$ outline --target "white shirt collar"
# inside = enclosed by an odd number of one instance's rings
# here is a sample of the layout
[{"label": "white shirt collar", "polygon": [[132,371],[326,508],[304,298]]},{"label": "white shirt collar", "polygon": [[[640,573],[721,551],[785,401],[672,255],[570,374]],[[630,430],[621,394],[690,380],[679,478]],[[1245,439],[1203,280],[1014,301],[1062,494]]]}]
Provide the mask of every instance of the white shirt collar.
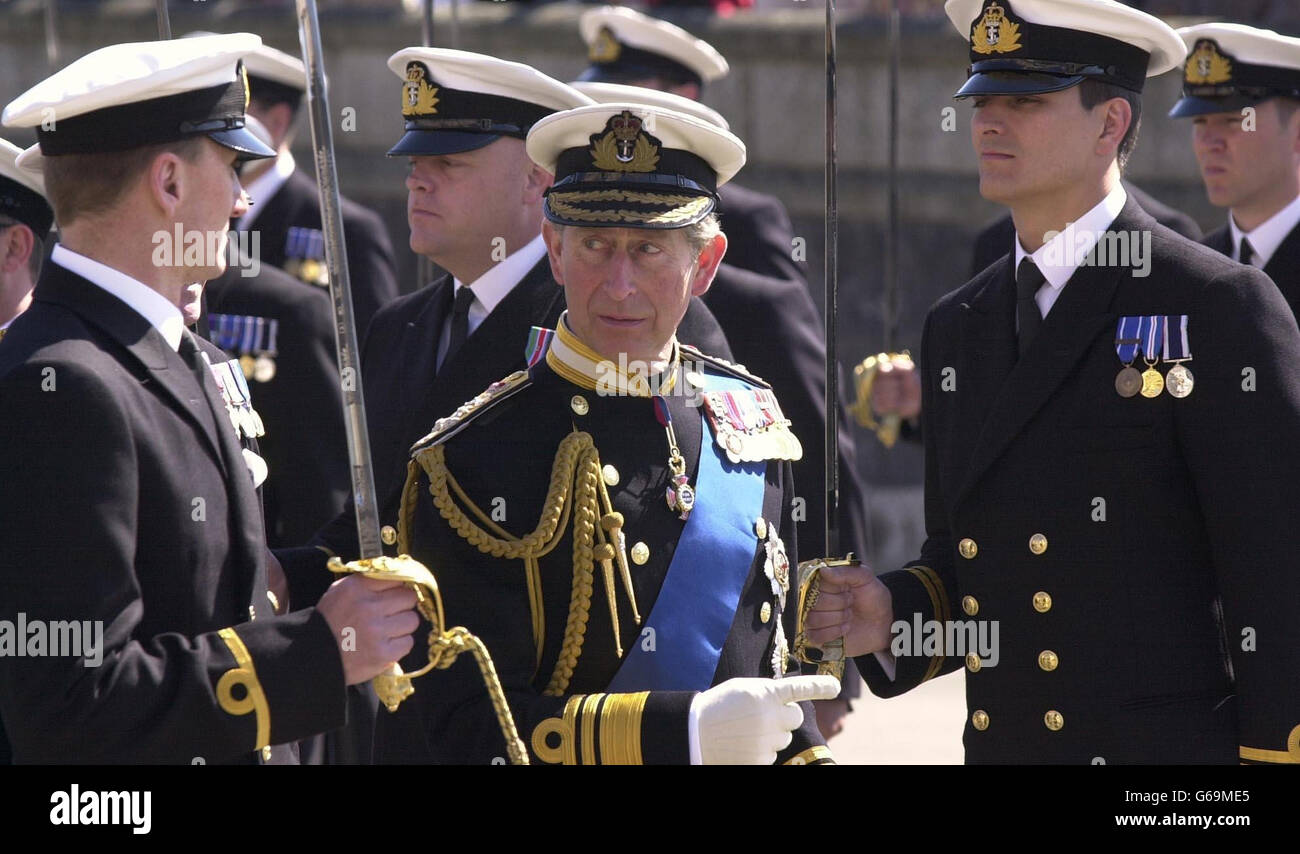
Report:
[{"label": "white shirt collar", "polygon": [[1024,249],[1018,235],[1015,240],[1014,271],[1026,255],[1031,257],[1052,290],[1058,294],[1092,250],[1100,236],[1108,229],[1123,208],[1127,200],[1127,193],[1122,184],[1117,182],[1115,188],[1100,202],[1031,254]]},{"label": "white shirt collar", "polygon": [[178,350],[185,326],[181,311],[155,290],[122,272],[68,249],[63,244],[56,244],[52,251],[50,260],[86,279],[119,299],[143,317],[161,334],[173,351]]},{"label": "white shirt collar", "polygon": [[1242,231],[1237,225],[1233,216],[1229,215],[1229,224],[1232,240],[1229,253],[1235,258],[1242,236],[1248,239],[1261,268],[1267,265],[1281,244],[1300,222],[1300,195],[1267,220],[1248,233]]},{"label": "white shirt collar", "polygon": [[291,153],[287,149],[277,156],[272,167],[252,181],[245,189],[252,201],[248,212],[234,223],[239,231],[247,231],[259,213],[289,179],[297,166]]},{"label": "white shirt collar", "polygon": [[[546,253],[545,243],[540,233],[534,239],[495,265],[470,284],[476,298],[470,309],[470,324],[474,326],[476,309],[480,319],[486,317],[542,258]],[[458,279],[454,279],[455,294],[466,285]]]}]

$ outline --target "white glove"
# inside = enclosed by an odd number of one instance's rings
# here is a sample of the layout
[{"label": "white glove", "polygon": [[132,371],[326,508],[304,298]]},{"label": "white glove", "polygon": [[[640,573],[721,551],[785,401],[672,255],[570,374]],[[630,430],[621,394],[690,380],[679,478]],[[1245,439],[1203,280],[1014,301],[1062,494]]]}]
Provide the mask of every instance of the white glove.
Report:
[{"label": "white glove", "polygon": [[750,678],[733,678],[697,695],[693,700],[690,709],[692,735],[698,734],[699,756],[703,765],[770,765],[776,760],[778,752],[791,744],[791,732],[803,723],[803,710],[796,704],[802,701],[835,698],[840,692],[840,682],[832,676],[795,676],[782,679]]}]

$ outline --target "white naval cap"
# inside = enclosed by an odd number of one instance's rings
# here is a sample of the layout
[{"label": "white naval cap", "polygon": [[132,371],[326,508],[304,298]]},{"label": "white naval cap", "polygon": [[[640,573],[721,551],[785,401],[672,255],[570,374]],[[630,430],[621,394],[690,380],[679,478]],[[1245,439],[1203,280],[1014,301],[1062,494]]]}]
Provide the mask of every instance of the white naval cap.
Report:
[{"label": "white naval cap", "polygon": [[6,106],[1,117],[5,126],[36,128],[39,150],[24,152],[20,167],[40,170],[40,158],[77,153],[115,152],[202,135],[238,153],[241,160],[275,155],[243,127],[249,90],[241,59],[262,43],[257,35],[240,33],[173,40],[115,44],[85,55],[26,91]]},{"label": "white naval cap", "polygon": [[701,85],[724,77],[730,71],[727,61],[714,47],[679,27],[622,6],[605,6],[584,12],[579,21],[580,34],[588,47],[590,65],[579,78],[587,81],[626,82],[653,77],[662,77],[677,82],[694,82]]},{"label": "white naval cap", "polygon": [[53,211],[46,197],[42,178],[19,167],[16,161],[24,150],[4,139],[0,139],[0,216],[20,222],[30,227],[37,236],[43,238],[49,231],[54,219]]},{"label": "white naval cap", "polygon": [[[252,97],[257,98],[263,96],[259,90],[280,87],[284,90],[282,97],[292,96],[299,98],[305,93],[307,84],[305,66],[299,57],[261,43],[257,48],[244,57],[245,67],[249,77]],[[185,34],[183,38],[207,37],[215,34],[207,31],[195,31]]]},{"label": "white naval cap", "polygon": [[689,225],[706,217],[715,208],[718,188],[732,178],[746,162],[746,145],[729,131],[694,116],[638,102],[617,102],[575,108],[540,120],[527,137],[527,152],[533,161],[556,177],[547,194],[544,212],[550,221],[566,225],[670,229]]},{"label": "white naval cap", "polygon": [[720,113],[692,99],[659,90],[614,83],[590,81],[577,81],[569,84],[598,103],[619,102],[641,103],[651,106],[661,107],[694,116],[729,131],[729,123]]},{"label": "white naval cap", "polygon": [[401,108],[406,133],[387,154],[397,156],[450,154],[480,148],[503,136],[525,139],[530,128],[543,117],[571,108],[594,103],[592,99],[525,64],[500,59],[493,56],[445,48],[409,47],[392,54],[387,65],[402,81]]},{"label": "white naval cap", "polygon": [[1063,90],[1091,78],[1140,93],[1147,77],[1162,74],[1181,64],[1187,51],[1177,33],[1158,18],[1112,0],[946,0],[945,9],[951,22],[970,43],[970,66],[968,79],[955,96],[960,98],[983,95],[1044,93]]},{"label": "white naval cap", "polygon": [[1190,51],[1184,66],[1183,95],[1170,112],[1170,117],[1187,117],[1209,113],[1235,111],[1273,97],[1282,96],[1300,98],[1300,38],[1285,36],[1273,31],[1232,23],[1207,23],[1183,28],[1177,31]]}]

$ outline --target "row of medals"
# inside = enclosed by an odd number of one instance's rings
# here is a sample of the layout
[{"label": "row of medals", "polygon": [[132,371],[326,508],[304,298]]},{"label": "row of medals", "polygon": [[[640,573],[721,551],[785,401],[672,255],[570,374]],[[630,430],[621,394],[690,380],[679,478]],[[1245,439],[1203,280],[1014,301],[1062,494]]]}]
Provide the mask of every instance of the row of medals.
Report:
[{"label": "row of medals", "polygon": [[1149,362],[1145,371],[1140,372],[1130,365],[1126,365],[1118,374],[1115,380],[1115,389],[1121,397],[1130,398],[1140,394],[1147,398],[1157,398],[1164,390],[1176,398],[1186,398],[1193,391],[1194,379],[1192,372],[1180,363],[1175,364],[1164,377],[1156,368],[1156,362]]}]

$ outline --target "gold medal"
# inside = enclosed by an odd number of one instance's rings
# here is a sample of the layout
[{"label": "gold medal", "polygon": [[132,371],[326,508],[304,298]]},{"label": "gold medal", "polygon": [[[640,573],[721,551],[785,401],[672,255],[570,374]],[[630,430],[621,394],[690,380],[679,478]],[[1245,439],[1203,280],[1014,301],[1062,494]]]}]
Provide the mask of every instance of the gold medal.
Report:
[{"label": "gold medal", "polygon": [[1192,392],[1194,385],[1194,378],[1190,370],[1180,364],[1176,364],[1169,372],[1166,378],[1166,386],[1170,395],[1179,399],[1187,397]]},{"label": "gold medal", "polygon": [[1142,382],[1141,393],[1145,398],[1154,398],[1159,396],[1164,389],[1164,380],[1161,374],[1153,366],[1149,366],[1141,375]]},{"label": "gold medal", "polygon": [[254,362],[252,372],[251,378],[258,382],[264,383],[269,381],[275,377],[276,371],[276,363],[268,354],[263,354],[258,356]]},{"label": "gold medal", "polygon": [[1143,388],[1143,376],[1138,370],[1130,366],[1125,366],[1118,374],[1115,380],[1115,388],[1120,397],[1130,398],[1136,395]]}]

